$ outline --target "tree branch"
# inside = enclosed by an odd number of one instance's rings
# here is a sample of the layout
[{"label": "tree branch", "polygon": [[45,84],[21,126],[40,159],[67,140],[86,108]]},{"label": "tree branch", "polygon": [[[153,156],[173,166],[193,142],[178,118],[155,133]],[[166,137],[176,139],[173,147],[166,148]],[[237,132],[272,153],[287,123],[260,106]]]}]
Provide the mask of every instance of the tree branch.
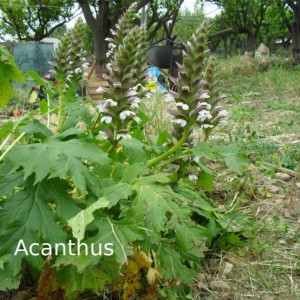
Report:
[{"label": "tree branch", "polygon": [[97,21],[93,15],[89,4],[87,0],[77,0],[77,1],[81,8],[84,15],[85,19],[87,23],[91,29],[92,31],[96,31]]}]

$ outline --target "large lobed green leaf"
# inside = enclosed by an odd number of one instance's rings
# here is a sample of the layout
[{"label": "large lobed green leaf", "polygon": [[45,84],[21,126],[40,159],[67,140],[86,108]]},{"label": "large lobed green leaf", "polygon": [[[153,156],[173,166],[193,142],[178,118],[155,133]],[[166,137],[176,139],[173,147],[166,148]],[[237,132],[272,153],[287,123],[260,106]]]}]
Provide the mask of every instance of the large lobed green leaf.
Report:
[{"label": "large lobed green leaf", "polygon": [[[33,185],[34,182],[33,175],[24,182],[24,188],[7,199],[3,203],[2,209],[0,211],[0,256],[10,254],[11,258],[8,266],[13,269],[15,277],[20,270],[21,262],[26,253],[19,253],[14,257],[15,251],[20,240],[23,240],[26,247],[33,243],[41,243],[46,242],[52,244],[66,241],[67,235],[58,222],[59,218],[62,222],[66,222],[66,217],[71,217],[77,214],[79,210],[73,199],[69,196],[67,190],[71,188],[66,183],[59,179],[48,179]],[[34,268],[41,269],[43,264],[43,258],[29,255],[26,259]]]},{"label": "large lobed green leaf", "polygon": [[34,185],[46,178],[53,178],[57,177],[62,178],[68,176],[72,178],[75,187],[84,192],[88,186],[93,190],[95,186],[95,178],[82,159],[102,165],[111,161],[105,153],[94,145],[85,142],[81,140],[73,139],[67,141],[63,141],[55,139],[49,139],[42,143],[38,143],[22,145],[18,145],[12,149],[8,156],[8,158],[15,170],[23,166],[24,172],[24,177],[26,178],[35,173],[35,178]]}]

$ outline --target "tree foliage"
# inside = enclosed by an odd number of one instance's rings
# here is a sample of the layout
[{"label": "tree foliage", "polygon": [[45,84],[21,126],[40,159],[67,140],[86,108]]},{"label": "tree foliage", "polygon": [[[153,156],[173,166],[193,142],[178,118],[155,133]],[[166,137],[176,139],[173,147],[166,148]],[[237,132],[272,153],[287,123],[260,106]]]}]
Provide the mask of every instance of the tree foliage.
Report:
[{"label": "tree foliage", "polygon": [[224,12],[224,17],[227,23],[231,25],[233,31],[240,34],[247,34],[247,51],[254,53],[256,45],[256,40],[258,36],[260,30],[263,24],[265,15],[268,9],[272,3],[272,0],[237,0],[239,1],[231,0],[210,0],[210,2],[213,2],[223,8]]},{"label": "tree foliage", "polygon": [[56,29],[70,21],[74,16],[74,2],[70,0],[42,0],[38,1],[34,0],[22,0],[18,1],[12,0],[5,0],[0,2],[0,16],[2,31],[3,33],[15,36],[20,40],[28,41],[32,40],[35,41],[39,41],[46,37],[50,36]]},{"label": "tree foliage", "polygon": [[187,9],[184,11],[179,13],[178,18],[175,25],[173,33],[177,38],[177,41],[181,42],[185,42],[189,40],[199,25],[203,22],[205,18],[204,14],[203,9],[202,7],[196,6],[194,10],[192,11],[191,11]]}]

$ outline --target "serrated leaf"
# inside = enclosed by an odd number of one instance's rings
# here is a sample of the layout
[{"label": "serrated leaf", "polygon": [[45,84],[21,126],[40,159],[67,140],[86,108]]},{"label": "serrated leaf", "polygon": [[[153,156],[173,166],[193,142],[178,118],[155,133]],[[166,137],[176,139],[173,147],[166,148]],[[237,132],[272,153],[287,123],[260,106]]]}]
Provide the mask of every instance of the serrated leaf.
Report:
[{"label": "serrated leaf", "polygon": [[139,240],[144,240],[146,236],[145,231],[143,228],[143,223],[139,220],[126,217],[121,220],[113,220],[108,217],[97,217],[93,223],[94,227],[99,228],[99,232],[93,237],[87,240],[87,242],[92,243],[112,243],[114,247],[114,252],[115,258],[117,262],[122,264],[127,261],[127,257],[128,247],[132,242]]},{"label": "serrated leaf", "polygon": [[35,184],[41,181],[47,177],[51,178],[56,177],[62,178],[66,176],[71,176],[74,184],[81,192],[85,191],[87,185],[93,186],[95,181],[91,182],[89,181],[92,177],[89,170],[82,161],[82,159],[87,159],[88,161],[100,164],[105,164],[110,161],[106,153],[92,145],[79,140],[74,140],[62,141],[51,139],[43,143],[39,143],[23,145],[17,145],[7,156],[15,169],[22,167],[24,168],[24,174],[25,178],[35,173]]},{"label": "serrated leaf", "polygon": [[[1,229],[0,240],[0,255],[10,253],[15,250],[19,240],[23,239],[26,245],[26,242],[31,243],[35,235],[38,242],[40,236],[51,243],[53,243],[65,240],[66,235],[58,225],[57,225],[54,214],[51,210],[47,202],[47,192],[51,188],[48,182],[42,182],[33,187],[32,184],[33,180],[29,179],[24,189],[14,195],[9,199],[4,202],[2,209],[0,212],[0,225]],[[57,201],[63,201],[63,199],[57,199]],[[26,241],[28,237],[31,241]]]},{"label": "serrated leaf", "polygon": [[120,182],[115,184],[114,184],[111,186],[103,188],[103,197],[109,201],[109,207],[111,207],[115,205],[122,199],[127,199],[132,193],[133,192],[131,184]]},{"label": "serrated leaf", "polygon": [[11,174],[7,173],[3,175],[1,173],[0,176],[0,197],[6,195],[11,195],[15,188],[19,187],[23,184],[24,180],[24,173],[21,171]]},{"label": "serrated leaf", "polygon": [[3,270],[4,268],[4,264],[8,262],[11,256],[10,254],[6,254],[8,255],[4,255],[0,257],[0,269]]},{"label": "serrated leaf", "polygon": [[68,224],[72,229],[73,236],[79,240],[82,240],[84,237],[86,227],[94,220],[94,216],[93,213],[97,210],[101,208],[104,208],[109,206],[110,202],[108,201],[104,198],[100,198],[99,200],[94,203],[84,210],[83,210],[77,214],[77,215],[72,218],[68,220]]},{"label": "serrated leaf", "polygon": [[27,133],[32,134],[38,138],[42,139],[43,140],[48,137],[54,134],[43,124],[38,120],[34,119],[31,123],[20,128],[20,132],[24,132]]},{"label": "serrated leaf", "polygon": [[123,182],[130,184],[133,184],[141,174],[143,174],[147,169],[144,163],[139,163],[137,164],[129,165],[124,169],[122,181]]},{"label": "serrated leaf", "polygon": [[203,164],[199,162],[199,166],[201,170],[198,175],[198,178],[197,183],[205,190],[209,192],[213,190],[213,184],[215,176],[214,175],[212,171]]},{"label": "serrated leaf", "polygon": [[242,174],[248,164],[247,160],[243,154],[239,152],[239,150],[237,146],[233,144],[222,146],[221,146],[216,149],[216,152],[223,157],[226,165],[229,169],[238,173],[238,174]]},{"label": "serrated leaf", "polygon": [[176,237],[176,241],[179,249],[182,251],[186,251],[191,249],[204,243],[207,239],[208,234],[206,229],[205,228],[198,225],[194,224],[189,220],[187,221],[182,221],[181,223],[177,222],[175,226]]},{"label": "serrated leaf", "polygon": [[17,276],[13,274],[13,271],[7,264],[6,267],[3,271],[3,269],[0,269],[0,291],[6,291],[16,289],[19,287],[20,281],[20,276]]},{"label": "serrated leaf", "polygon": [[124,150],[123,151],[126,156],[126,157],[131,164],[142,162],[146,162],[147,161],[147,157],[144,147],[145,149],[145,145],[141,141],[134,139],[130,139],[132,140],[123,140],[119,143],[124,146]]},{"label": "serrated leaf", "polygon": [[67,299],[75,299],[78,294],[87,290],[91,291],[93,293],[98,294],[103,289],[106,282],[111,279],[98,267],[87,268],[82,273],[78,273],[75,267],[71,266],[68,266],[58,271],[57,276],[57,281],[59,285],[65,287]]},{"label": "serrated leaf", "polygon": [[[63,125],[61,130],[63,131],[74,128],[77,124],[79,122],[83,122],[88,125],[86,126],[91,126],[92,122],[93,115],[90,112],[86,107],[84,103],[79,101],[75,102],[67,105],[66,112],[68,115]],[[74,96],[69,97],[72,101],[74,100]],[[72,93],[71,88],[67,90]],[[74,90],[75,94],[78,91]],[[67,95],[64,96],[67,97]]]},{"label": "serrated leaf", "polygon": [[199,142],[192,150],[193,154],[197,156],[203,157],[211,159],[213,159],[217,157],[215,153],[214,152],[213,148],[209,143],[203,142]]},{"label": "serrated leaf", "polygon": [[162,241],[161,246],[159,253],[157,253],[159,261],[160,261],[160,267],[163,271],[162,272],[163,275],[165,280],[175,280],[183,282],[190,282],[195,274],[195,271],[186,267],[181,261],[181,257],[179,252],[175,251],[168,242],[163,242]]}]

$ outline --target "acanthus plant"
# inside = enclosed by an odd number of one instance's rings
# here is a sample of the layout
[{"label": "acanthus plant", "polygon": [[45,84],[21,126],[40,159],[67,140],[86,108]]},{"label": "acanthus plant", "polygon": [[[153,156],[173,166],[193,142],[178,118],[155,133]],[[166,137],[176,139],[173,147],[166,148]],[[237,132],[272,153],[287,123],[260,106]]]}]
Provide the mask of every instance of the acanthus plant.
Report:
[{"label": "acanthus plant", "polygon": [[109,51],[106,53],[109,60],[107,67],[108,74],[103,74],[103,78],[106,79],[109,87],[99,87],[98,91],[101,95],[102,100],[97,106],[99,113],[96,123],[100,120],[99,135],[104,139],[108,139],[116,145],[122,139],[131,139],[131,129],[136,124],[138,124],[142,121],[138,115],[141,98],[145,95],[145,91],[142,86],[146,76],[146,50],[147,52],[146,30],[144,26],[135,26],[135,5],[132,5],[122,18],[119,21],[116,26],[117,31],[111,30],[111,37],[107,37]]},{"label": "acanthus plant", "polygon": [[[80,293],[100,294],[105,289],[123,299],[134,297],[146,299],[155,299],[158,288],[172,289],[191,282],[204,255],[213,240],[224,233],[241,234],[245,219],[235,212],[223,214],[205,194],[173,172],[165,172],[169,163],[181,156],[192,158],[196,155],[212,158],[223,158],[229,167],[240,172],[246,163],[233,146],[212,146],[207,143],[199,143],[192,149],[186,149],[185,144],[200,115],[186,117],[181,138],[170,147],[163,144],[168,138],[159,135],[157,144],[147,144],[138,118],[139,112],[138,104],[145,92],[141,86],[145,75],[144,68],[147,46],[143,36],[143,28],[123,20],[112,34],[117,38],[122,29],[126,36],[119,41],[113,38],[109,42],[114,43],[112,56],[106,77],[110,87],[102,90],[103,100],[98,107],[100,114],[92,124],[88,114],[80,108],[76,118],[70,114],[64,114],[58,131],[53,132],[41,122],[35,119],[30,123],[20,126],[19,130],[23,135],[22,143],[10,148],[6,152],[0,167],[0,279],[0,290],[15,289],[20,284],[24,265],[29,264],[34,274],[42,274],[37,293],[45,297],[59,292],[61,299],[81,299]],[[42,244],[66,243],[70,240],[74,242],[73,253],[78,253],[76,240],[80,240],[88,245],[114,243],[114,255],[109,257],[85,255],[84,250],[78,255],[37,256],[13,255],[20,238],[28,245],[38,243],[35,249],[42,250]],[[197,85],[187,87],[199,98],[207,98],[202,77],[198,78],[197,68],[187,68],[185,59],[180,72],[196,81]],[[187,111],[185,104],[191,109],[198,109],[184,85],[179,87],[177,108]],[[204,48],[205,38],[196,38],[187,50],[193,53]],[[71,126],[75,121],[86,121],[85,129],[80,130]],[[108,139],[99,138],[99,131],[107,134]],[[64,103],[67,112],[74,103]],[[43,282],[47,283],[53,290],[44,289]],[[124,19],[133,16],[134,8]],[[209,87],[209,75],[205,85]]]}]

